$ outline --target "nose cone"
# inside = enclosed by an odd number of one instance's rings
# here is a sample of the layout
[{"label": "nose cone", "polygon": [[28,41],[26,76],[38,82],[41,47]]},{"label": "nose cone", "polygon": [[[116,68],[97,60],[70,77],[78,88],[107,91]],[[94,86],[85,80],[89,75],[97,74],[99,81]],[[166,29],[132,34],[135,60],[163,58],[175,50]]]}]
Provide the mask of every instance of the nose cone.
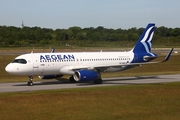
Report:
[{"label": "nose cone", "polygon": [[9,63],[5,68],[5,71],[11,74],[13,73],[12,69]]}]

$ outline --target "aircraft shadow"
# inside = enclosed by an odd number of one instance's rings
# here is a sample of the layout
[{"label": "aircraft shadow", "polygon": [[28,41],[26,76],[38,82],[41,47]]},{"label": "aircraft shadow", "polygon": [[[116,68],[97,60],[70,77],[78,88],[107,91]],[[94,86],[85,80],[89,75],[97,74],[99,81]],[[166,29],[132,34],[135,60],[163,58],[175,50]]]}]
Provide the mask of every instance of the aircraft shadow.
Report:
[{"label": "aircraft shadow", "polygon": [[126,81],[130,80],[134,80],[145,79],[159,79],[159,77],[157,76],[136,76],[132,77],[129,77],[125,78],[127,77],[122,78],[118,77],[120,78],[113,78],[109,80],[104,80],[107,81],[122,81],[126,80]]},{"label": "aircraft shadow", "polygon": [[[67,80],[53,80],[51,81],[47,80],[49,81],[44,80],[43,81],[35,82],[34,81],[34,85],[50,85],[63,84],[73,84],[71,83]],[[15,86],[28,86],[27,83],[19,83],[21,84],[12,85]]]},{"label": "aircraft shadow", "polygon": [[[135,83],[136,80],[140,80],[145,79],[143,80],[150,79],[167,79],[165,78],[161,78],[157,76],[136,76],[134,77],[127,77],[119,78],[121,77],[117,78],[104,78],[102,84],[142,84],[144,83]],[[63,84],[76,84],[78,86],[87,86],[89,85],[98,86],[101,84],[94,84],[93,81],[88,82],[84,82],[72,83],[68,81],[70,80],[66,79],[61,79],[63,80],[52,80],[52,81],[50,80],[46,81],[46,80],[38,82],[34,82],[34,85],[53,85],[60,84],[58,85]],[[23,83],[14,85],[12,86],[27,86],[27,83]],[[120,82],[118,83],[118,81],[133,81],[132,83],[130,82],[131,83],[124,82]]]},{"label": "aircraft shadow", "polygon": [[[150,79],[163,79],[158,77],[158,76],[137,76],[133,77],[129,77],[125,78],[127,77],[119,78],[109,78],[103,79],[103,80],[102,84],[142,84],[144,83],[135,83],[135,81],[145,79],[143,80]],[[95,84],[92,82],[87,82],[85,83],[80,83],[77,85],[98,85],[100,84]],[[134,81],[132,83],[122,82],[121,83],[120,81]],[[119,83],[118,82],[118,81],[120,82]]]}]

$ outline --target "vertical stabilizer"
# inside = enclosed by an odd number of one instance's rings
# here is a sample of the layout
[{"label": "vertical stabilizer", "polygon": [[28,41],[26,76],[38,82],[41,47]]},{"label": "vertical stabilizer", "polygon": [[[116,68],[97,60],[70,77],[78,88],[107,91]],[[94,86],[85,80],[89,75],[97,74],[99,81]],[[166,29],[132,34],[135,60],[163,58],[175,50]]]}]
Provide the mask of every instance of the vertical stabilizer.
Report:
[{"label": "vertical stabilizer", "polygon": [[152,41],[153,36],[154,32],[155,24],[153,23],[149,23],[144,31],[140,37],[134,48],[131,50],[135,53],[151,53]]}]

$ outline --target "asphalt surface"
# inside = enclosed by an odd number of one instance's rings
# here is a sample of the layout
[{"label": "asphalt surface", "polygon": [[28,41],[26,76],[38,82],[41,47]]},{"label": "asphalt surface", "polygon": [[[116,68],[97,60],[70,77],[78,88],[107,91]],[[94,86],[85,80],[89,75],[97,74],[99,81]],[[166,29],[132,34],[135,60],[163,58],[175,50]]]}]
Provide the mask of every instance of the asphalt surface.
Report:
[{"label": "asphalt surface", "polygon": [[106,86],[123,85],[141,84],[152,84],[157,83],[161,84],[169,82],[180,82],[180,74],[176,74],[178,75],[167,75],[149,76],[126,77],[114,78],[103,78],[103,83],[101,84],[93,84],[93,82],[83,83],[71,83],[67,80],[58,81],[56,80],[47,80],[49,81],[43,80],[39,82],[34,82],[34,86],[29,86],[28,87],[27,82],[9,83],[0,83],[0,92],[23,92],[39,90],[46,90],[59,89],[76,88],[94,87],[102,86]]}]

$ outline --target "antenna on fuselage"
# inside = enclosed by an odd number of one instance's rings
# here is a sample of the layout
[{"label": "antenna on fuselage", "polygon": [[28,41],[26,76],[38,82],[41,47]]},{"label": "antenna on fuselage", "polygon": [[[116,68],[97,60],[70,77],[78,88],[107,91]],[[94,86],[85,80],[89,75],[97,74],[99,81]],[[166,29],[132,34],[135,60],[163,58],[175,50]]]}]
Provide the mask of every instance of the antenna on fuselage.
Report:
[{"label": "antenna on fuselage", "polygon": [[54,53],[55,52],[55,48],[54,47],[51,51],[51,53]]}]

